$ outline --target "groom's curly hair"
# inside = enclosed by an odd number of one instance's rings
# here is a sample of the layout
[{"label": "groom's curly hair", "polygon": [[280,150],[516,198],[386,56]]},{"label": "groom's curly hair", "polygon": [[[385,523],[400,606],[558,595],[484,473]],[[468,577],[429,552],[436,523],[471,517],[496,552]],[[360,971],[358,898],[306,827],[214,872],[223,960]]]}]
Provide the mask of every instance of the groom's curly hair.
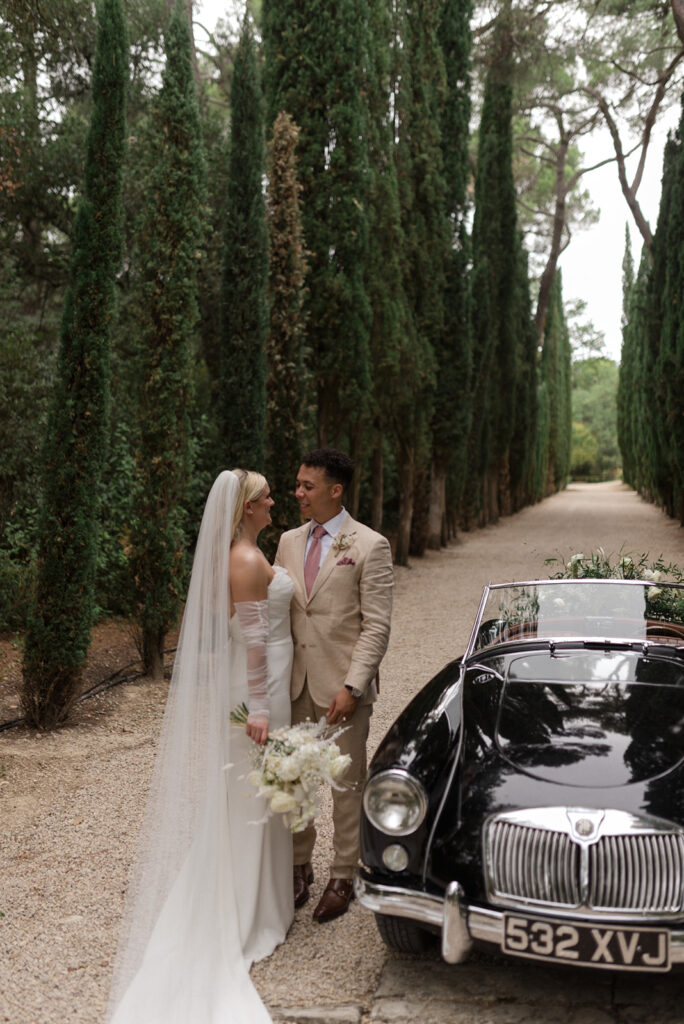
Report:
[{"label": "groom's curly hair", "polygon": [[341,484],[345,490],[351,482],[355,466],[354,461],[344,453],[333,448],[320,448],[309,451],[301,457],[301,463],[307,467],[322,468],[330,481]]}]

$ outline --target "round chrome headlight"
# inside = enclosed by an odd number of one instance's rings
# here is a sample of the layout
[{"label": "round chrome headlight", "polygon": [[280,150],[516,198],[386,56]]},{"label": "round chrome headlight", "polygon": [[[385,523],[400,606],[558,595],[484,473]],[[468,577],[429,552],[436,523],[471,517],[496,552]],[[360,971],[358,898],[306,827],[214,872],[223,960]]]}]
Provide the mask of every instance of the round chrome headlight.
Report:
[{"label": "round chrome headlight", "polygon": [[391,835],[406,835],[415,831],[425,818],[427,807],[427,797],[421,784],[402,769],[391,769],[379,773],[369,780],[364,791],[363,800],[364,811],[372,825],[379,830]]}]

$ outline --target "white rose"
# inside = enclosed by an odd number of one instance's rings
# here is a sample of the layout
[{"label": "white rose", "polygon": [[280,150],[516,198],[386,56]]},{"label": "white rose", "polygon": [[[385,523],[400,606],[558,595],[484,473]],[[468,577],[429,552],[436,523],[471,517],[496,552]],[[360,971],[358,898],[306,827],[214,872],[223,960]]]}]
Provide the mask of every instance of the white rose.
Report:
[{"label": "white rose", "polygon": [[278,791],[270,798],[270,807],[273,812],[285,814],[296,810],[297,806],[297,802],[293,796],[283,791]]},{"label": "white rose", "polygon": [[351,758],[348,754],[336,756],[330,763],[330,774],[333,780],[337,780],[343,776],[347,771],[351,763]]}]

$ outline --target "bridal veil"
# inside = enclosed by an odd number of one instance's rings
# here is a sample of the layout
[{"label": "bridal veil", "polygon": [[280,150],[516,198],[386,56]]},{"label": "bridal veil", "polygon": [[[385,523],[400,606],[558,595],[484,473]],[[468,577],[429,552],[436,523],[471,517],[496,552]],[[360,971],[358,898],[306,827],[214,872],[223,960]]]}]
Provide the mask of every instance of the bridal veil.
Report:
[{"label": "bridal veil", "polygon": [[229,561],[233,511],[239,489],[237,476],[225,470],[212,485],[203,516],[149,796],[125,906],[107,1013],[109,1024],[266,1024],[271,1020],[251,981],[242,955],[238,921],[236,883],[232,862],[225,764],[230,760],[231,679],[229,633],[230,612]]}]

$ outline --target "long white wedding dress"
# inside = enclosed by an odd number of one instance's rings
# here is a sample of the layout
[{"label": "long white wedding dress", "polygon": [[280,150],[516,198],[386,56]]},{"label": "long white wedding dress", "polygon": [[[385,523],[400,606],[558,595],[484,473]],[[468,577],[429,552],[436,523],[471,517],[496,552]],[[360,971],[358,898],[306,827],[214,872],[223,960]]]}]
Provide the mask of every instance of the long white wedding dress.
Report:
[{"label": "long white wedding dress", "polygon": [[[238,910],[242,951],[246,962],[251,963],[268,956],[284,938],[294,915],[292,883],[292,836],[277,814],[263,822],[266,812],[266,800],[256,796],[256,789],[244,778],[251,766],[250,754],[254,747],[244,731],[239,731],[231,746],[232,767],[228,773],[230,836],[233,862],[240,879]],[[290,623],[290,603],[294,587],[287,571],[277,566],[268,591],[269,631],[267,649],[270,708],[269,729],[290,724],[290,679],[293,651]],[[234,615],[230,622],[233,652],[233,678],[239,681],[234,691],[238,702],[248,702],[246,651],[238,616]]]},{"label": "long white wedding dress", "polygon": [[[243,776],[250,768],[250,743],[243,728],[228,723],[231,709],[248,698],[246,649],[237,615],[230,617],[229,556],[232,516],[238,488],[237,478],[227,470],[215,481],[206,506],[196,550],[191,581],[138,852],[127,895],[107,1014],[109,1024],[269,1024],[270,1017],[249,977],[249,964],[268,955],[285,937],[293,916],[291,835],[277,815],[265,821],[266,805]],[[286,572],[277,570],[269,587],[267,655],[271,729],[290,722],[289,682],[292,653],[289,613],[293,584]]]}]

